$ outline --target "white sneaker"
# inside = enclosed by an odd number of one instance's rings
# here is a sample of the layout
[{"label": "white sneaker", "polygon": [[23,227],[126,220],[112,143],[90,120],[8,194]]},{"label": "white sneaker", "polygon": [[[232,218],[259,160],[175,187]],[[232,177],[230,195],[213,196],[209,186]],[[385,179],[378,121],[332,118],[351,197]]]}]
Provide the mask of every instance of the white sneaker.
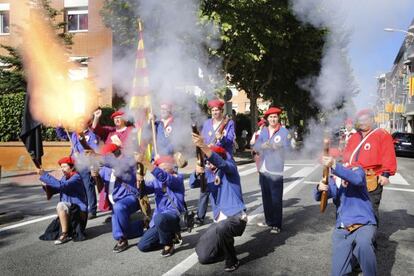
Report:
[{"label": "white sneaker", "polygon": [[258,221],[257,226],[262,227],[270,227],[264,222],[259,222]]}]

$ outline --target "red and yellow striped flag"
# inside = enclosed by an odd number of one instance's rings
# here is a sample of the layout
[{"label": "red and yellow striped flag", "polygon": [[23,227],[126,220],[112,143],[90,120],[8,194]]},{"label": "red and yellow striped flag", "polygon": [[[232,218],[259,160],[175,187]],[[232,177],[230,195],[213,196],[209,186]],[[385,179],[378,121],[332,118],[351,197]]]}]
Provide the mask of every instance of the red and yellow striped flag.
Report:
[{"label": "red and yellow striped flag", "polygon": [[144,48],[143,32],[142,23],[140,19],[138,22],[138,42],[135,65],[133,82],[132,89],[132,96],[130,100],[129,107],[131,111],[135,114],[137,133],[137,137],[138,145],[142,150],[145,146],[145,154],[149,161],[151,157],[152,149],[151,144],[146,145],[148,146],[143,145],[142,136],[142,130],[144,126],[149,120],[149,114],[151,111],[151,103],[149,83],[149,77],[145,55]]}]

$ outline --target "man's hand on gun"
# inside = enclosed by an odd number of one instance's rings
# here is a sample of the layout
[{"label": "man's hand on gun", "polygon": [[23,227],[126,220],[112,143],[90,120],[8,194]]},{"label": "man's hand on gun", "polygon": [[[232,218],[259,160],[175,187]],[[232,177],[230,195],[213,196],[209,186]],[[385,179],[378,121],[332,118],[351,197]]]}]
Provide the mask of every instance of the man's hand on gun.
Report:
[{"label": "man's hand on gun", "polygon": [[333,157],[329,156],[323,156],[322,159],[322,165],[328,167],[335,169],[336,165],[336,161]]},{"label": "man's hand on gun", "polygon": [[318,191],[322,192],[323,191],[328,191],[329,187],[327,184],[323,184],[325,183],[321,180],[318,185],[318,187],[317,185]]}]

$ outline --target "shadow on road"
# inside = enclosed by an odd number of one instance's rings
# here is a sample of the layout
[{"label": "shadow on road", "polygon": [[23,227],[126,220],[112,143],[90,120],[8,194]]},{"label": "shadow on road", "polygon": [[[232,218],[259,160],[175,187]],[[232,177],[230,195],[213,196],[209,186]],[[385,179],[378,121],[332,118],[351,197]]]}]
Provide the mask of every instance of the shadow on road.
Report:
[{"label": "shadow on road", "polygon": [[[377,254],[378,274],[381,275],[392,275],[392,269],[394,264],[396,260],[396,252],[399,245],[398,241],[391,240],[391,236],[395,233],[401,230],[406,230],[414,228],[414,216],[407,213],[407,210],[399,209],[397,210],[380,212],[380,225],[378,230],[377,241],[377,249],[376,256]],[[413,243],[413,237],[408,234],[407,237],[407,241],[411,240],[411,246]],[[411,275],[410,274],[407,270],[407,275]]]}]

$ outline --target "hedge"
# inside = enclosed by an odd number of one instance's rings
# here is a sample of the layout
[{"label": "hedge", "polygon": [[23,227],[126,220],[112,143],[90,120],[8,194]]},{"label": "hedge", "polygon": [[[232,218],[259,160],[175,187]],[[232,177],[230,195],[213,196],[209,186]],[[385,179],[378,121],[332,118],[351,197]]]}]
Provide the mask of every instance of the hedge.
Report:
[{"label": "hedge", "polygon": [[21,129],[22,121],[22,117],[24,106],[25,93],[17,93],[13,94],[6,94],[0,96],[0,141],[3,142],[11,141],[15,141],[19,140],[19,134]]},{"label": "hedge", "polygon": [[[0,95],[0,142],[16,141],[20,140],[19,135],[21,130],[25,96],[25,93],[15,93],[9,94]],[[44,141],[57,141],[56,133],[54,127],[42,127],[42,136]],[[115,110],[110,107],[103,107],[103,114],[101,119],[101,123],[105,125],[113,125],[110,115]]]}]

